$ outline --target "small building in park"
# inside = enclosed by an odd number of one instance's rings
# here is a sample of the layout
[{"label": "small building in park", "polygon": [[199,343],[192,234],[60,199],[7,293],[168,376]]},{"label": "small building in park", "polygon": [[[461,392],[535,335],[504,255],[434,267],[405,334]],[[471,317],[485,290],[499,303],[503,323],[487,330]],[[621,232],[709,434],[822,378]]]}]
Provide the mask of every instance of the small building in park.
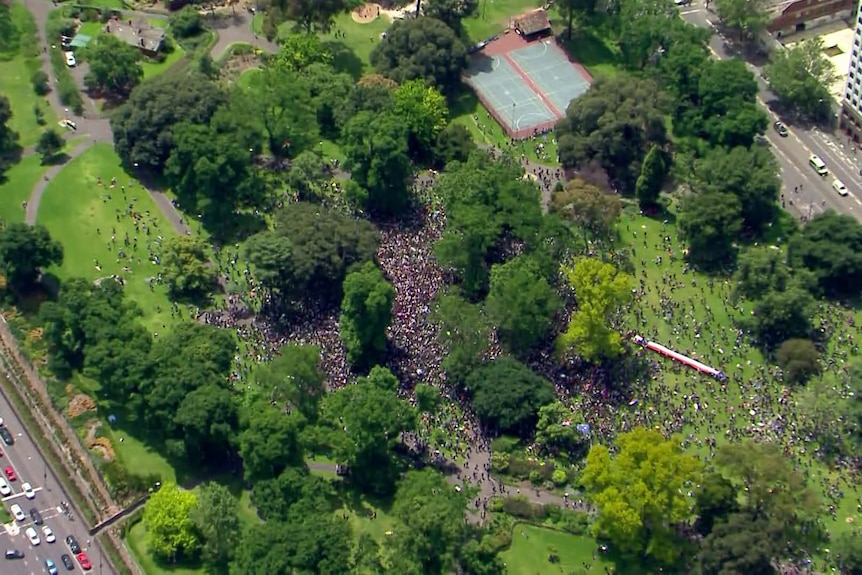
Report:
[{"label": "small building in park", "polygon": [[546,34],[551,30],[551,24],[546,10],[542,9],[538,9],[519,16],[515,18],[512,27],[517,33],[526,39],[531,40]]},{"label": "small building in park", "polygon": [[104,25],[104,31],[137,48],[147,56],[154,57],[159,53],[166,36],[165,30],[152,24],[141,18],[137,20],[123,20],[119,18],[113,18]]}]

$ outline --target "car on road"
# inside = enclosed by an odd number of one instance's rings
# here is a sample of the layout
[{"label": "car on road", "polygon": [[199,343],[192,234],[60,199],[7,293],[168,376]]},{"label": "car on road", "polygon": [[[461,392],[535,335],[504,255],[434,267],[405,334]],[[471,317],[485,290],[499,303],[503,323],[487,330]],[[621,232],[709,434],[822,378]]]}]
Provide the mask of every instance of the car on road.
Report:
[{"label": "car on road", "polygon": [[829,172],[827,167],[824,161],[816,154],[812,154],[809,158],[809,164],[815,171],[818,175],[822,176],[826,176]]},{"label": "car on road", "polygon": [[68,67],[76,67],[77,63],[74,53],[71,51],[64,51],[65,62]]},{"label": "car on road", "polygon": [[76,555],[76,557],[83,570],[89,570],[93,567],[88,557],[85,552],[81,552]]},{"label": "car on road", "polygon": [[46,526],[42,526],[41,530],[45,539],[46,543],[54,543],[56,540],[55,534],[49,526],[45,525]]},{"label": "car on road", "polygon": [[3,426],[0,429],[0,437],[6,445],[14,445],[14,438],[10,431],[9,431],[7,427]]},{"label": "car on road", "polygon": [[74,569],[74,564],[71,558],[68,554],[62,554],[61,557],[61,562],[63,563],[67,570],[71,570],[70,571]]},{"label": "car on road", "polygon": [[773,125],[776,132],[782,137],[787,137],[789,134],[787,127],[780,121],[776,121]]},{"label": "car on road", "polygon": [[57,575],[58,571],[57,567],[51,559],[46,559],[45,562],[45,566],[48,574],[51,575]]},{"label": "car on road", "polygon": [[833,180],[832,185],[833,188],[840,196],[845,197],[849,195],[849,191],[843,182],[842,182],[837,178]]},{"label": "car on road", "polygon": [[15,549],[8,549],[5,553],[5,557],[7,560],[22,559],[26,556],[22,551]]},{"label": "car on road", "polygon": [[10,508],[11,512],[17,521],[22,522],[26,520],[26,516],[23,511],[21,507],[17,504],[13,504]]},{"label": "car on road", "polygon": [[26,498],[31,500],[35,498],[36,494],[31,485],[27,481],[21,485],[21,487],[23,492]]},{"label": "car on road", "polygon": [[43,524],[43,519],[39,511],[35,508],[31,508],[29,512],[32,519],[34,523],[38,526]]},{"label": "car on road", "polygon": [[29,527],[25,530],[25,534],[33,546],[37,546],[40,545],[41,541],[36,530],[32,527]]},{"label": "car on road", "polygon": [[77,540],[74,536],[70,535],[66,537],[65,541],[67,545],[73,554],[81,553],[81,548]]},{"label": "car on road", "polygon": [[4,478],[0,477],[0,495],[4,496],[4,497],[12,494],[12,490],[9,484]]},{"label": "car on road", "polygon": [[4,472],[7,478],[11,481],[16,481],[17,477],[15,470],[10,466],[6,466],[8,467],[5,467]]}]

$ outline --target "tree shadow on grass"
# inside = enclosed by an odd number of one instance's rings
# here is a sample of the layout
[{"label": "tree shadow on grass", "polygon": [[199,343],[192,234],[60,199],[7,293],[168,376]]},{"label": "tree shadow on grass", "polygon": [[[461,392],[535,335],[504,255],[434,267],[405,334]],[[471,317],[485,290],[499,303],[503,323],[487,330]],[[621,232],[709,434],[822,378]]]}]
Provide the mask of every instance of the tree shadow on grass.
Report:
[{"label": "tree shadow on grass", "polygon": [[336,71],[346,73],[357,80],[363,73],[363,62],[345,43],[338,41],[327,41],[322,44],[333,53],[333,65]]}]

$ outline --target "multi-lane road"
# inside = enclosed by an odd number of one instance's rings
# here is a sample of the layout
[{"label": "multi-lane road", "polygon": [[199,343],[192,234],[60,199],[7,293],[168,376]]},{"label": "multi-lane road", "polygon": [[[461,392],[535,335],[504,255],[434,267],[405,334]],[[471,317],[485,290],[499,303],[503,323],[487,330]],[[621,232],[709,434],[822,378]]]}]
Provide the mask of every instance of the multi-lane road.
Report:
[{"label": "multi-lane road", "polygon": [[[766,136],[774,151],[780,167],[782,183],[782,200],[788,210],[802,217],[810,218],[828,209],[853,216],[862,221],[862,153],[841,133],[796,125],[786,118],[781,117],[772,110],[771,105],[776,99],[761,76],[762,68],[751,64],[747,64],[758,79],[760,90],[758,99],[768,113],[771,124],[780,119],[788,126],[789,135],[783,138],[770,126]],[[714,57],[722,59],[736,56],[727,42],[716,30],[718,19],[714,13],[705,9],[704,0],[694,0],[693,4],[680,9],[680,16],[691,24],[716,31],[710,41],[710,49]],[[819,177],[809,165],[808,158],[815,153],[827,164],[829,175]],[[843,182],[850,193],[842,198],[831,186],[836,178]]]},{"label": "multi-lane road", "polygon": [[[108,574],[114,572],[103,559],[100,546],[87,535],[88,527],[72,507],[70,517],[65,514],[60,502],[71,502],[53,470],[41,456],[29,434],[40,431],[26,429],[1,393],[0,396],[0,416],[15,440],[12,446],[1,442],[0,471],[5,477],[5,469],[10,466],[17,476],[15,481],[8,481],[13,491],[11,495],[2,498],[2,504],[8,512],[12,504],[18,504],[26,515],[25,521],[17,521],[13,518],[10,523],[0,526],[0,552],[15,549],[22,551],[25,555],[23,559],[8,559],[0,556],[0,572],[4,575],[34,575],[47,573],[45,559],[51,559],[57,567],[59,573],[84,573],[82,567],[65,543],[66,536],[74,535],[91,563],[90,574]],[[56,536],[56,543],[47,543],[40,527],[34,525],[30,515],[31,508],[37,509],[41,515],[45,525],[49,526]],[[27,527],[35,527],[42,542],[37,546],[33,546],[24,534]],[[26,499],[21,487],[24,482],[30,483],[35,492],[35,499]],[[74,571],[68,571],[60,561],[63,553],[70,555],[74,563]]]}]

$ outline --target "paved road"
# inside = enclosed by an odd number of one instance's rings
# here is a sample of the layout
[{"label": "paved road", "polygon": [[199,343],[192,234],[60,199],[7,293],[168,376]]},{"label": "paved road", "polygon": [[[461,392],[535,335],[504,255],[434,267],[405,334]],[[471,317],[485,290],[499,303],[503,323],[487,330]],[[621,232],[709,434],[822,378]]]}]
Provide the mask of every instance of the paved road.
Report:
[{"label": "paved road", "polygon": [[[747,64],[758,79],[760,87],[759,101],[766,108],[772,122],[780,119],[789,127],[789,137],[782,138],[770,127],[766,135],[775,152],[781,170],[783,199],[787,209],[802,217],[812,217],[825,210],[830,209],[862,219],[862,177],[859,172],[862,162],[862,151],[855,155],[846,137],[839,132],[834,133],[795,124],[777,114],[769,107],[777,100],[761,77],[762,67],[755,65]],[[681,18],[694,25],[715,30],[718,19],[714,12],[704,10],[704,0],[695,0],[694,5],[681,9]],[[717,32],[710,40],[710,49],[714,56],[722,59],[736,56]],[[827,164],[830,174],[824,177],[818,176],[808,164],[810,154],[817,154]],[[841,198],[832,187],[834,178],[840,179],[850,191],[850,195]]]},{"label": "paved road", "polygon": [[[75,536],[84,550],[88,547],[87,527],[76,512],[72,510],[72,519],[65,517],[60,506],[60,501],[71,501],[52,469],[41,457],[26,429],[14,413],[4,397],[0,394],[0,415],[16,441],[12,446],[1,445],[3,454],[0,458],[0,464],[4,469],[10,465],[18,475],[16,481],[10,482],[14,494],[3,498],[3,504],[7,510],[14,504],[18,504],[27,516],[26,521],[0,526],[0,550],[17,549],[26,553],[23,560],[8,560],[0,558],[0,573],[7,575],[33,575],[46,573],[44,562],[48,557],[56,564],[61,572],[67,572],[60,562],[61,553],[71,554],[64,542],[65,537],[70,534]],[[57,541],[51,544],[45,542],[43,534],[39,531],[41,544],[33,548],[23,531],[34,524],[28,514],[31,508],[39,509],[45,524],[54,531]],[[91,573],[113,573],[107,563],[101,564],[101,552],[95,544],[88,553],[92,566]],[[23,482],[30,482],[36,493],[34,500],[26,499],[21,489]],[[74,572],[81,572],[80,565],[76,565]]]}]

